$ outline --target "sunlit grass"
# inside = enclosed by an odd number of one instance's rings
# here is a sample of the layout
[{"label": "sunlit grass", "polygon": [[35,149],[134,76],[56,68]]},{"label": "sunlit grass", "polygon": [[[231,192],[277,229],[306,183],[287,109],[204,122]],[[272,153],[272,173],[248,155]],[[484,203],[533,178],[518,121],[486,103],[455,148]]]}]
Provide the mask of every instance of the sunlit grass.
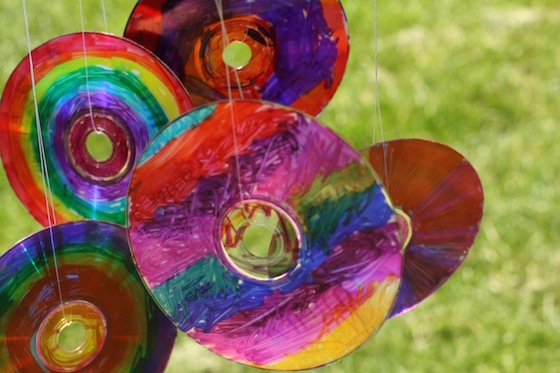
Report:
[{"label": "sunlit grass", "polygon": [[[351,57],[343,83],[332,102],[320,117],[320,121],[333,128],[356,147],[368,146],[374,141],[406,137],[420,137],[444,142],[464,154],[479,172],[485,191],[485,215],[480,235],[465,264],[445,286],[415,310],[386,323],[377,335],[351,356],[321,370],[327,372],[539,372],[555,370],[560,328],[560,276],[557,269],[560,265],[560,219],[556,211],[560,201],[557,178],[560,173],[560,151],[556,143],[559,139],[560,49],[557,42],[560,25],[560,10],[556,0],[494,0],[483,2],[451,0],[384,1],[378,4],[379,86],[382,117],[374,120],[375,106],[374,23],[373,0],[362,2],[344,0],[351,38]],[[80,30],[78,2],[61,0],[46,2],[28,0],[32,45],[36,45],[62,33]],[[216,356],[181,335],[169,365],[168,372],[256,372]],[[0,66],[0,87],[27,50],[21,3],[11,1],[0,3],[0,18],[9,19],[0,39],[3,62]],[[5,250],[18,240],[38,228],[14,195],[2,174],[0,185],[0,249]],[[109,13],[109,31],[121,33],[135,0],[105,0]],[[104,31],[104,25],[97,1],[86,1],[87,28]]]}]

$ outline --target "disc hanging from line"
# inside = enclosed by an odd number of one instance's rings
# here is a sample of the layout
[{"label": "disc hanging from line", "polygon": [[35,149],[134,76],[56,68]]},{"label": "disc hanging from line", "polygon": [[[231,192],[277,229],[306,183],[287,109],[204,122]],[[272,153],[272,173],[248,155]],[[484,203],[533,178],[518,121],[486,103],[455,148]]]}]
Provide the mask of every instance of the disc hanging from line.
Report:
[{"label": "disc hanging from line", "polygon": [[142,372],[163,372],[171,353],[178,330],[158,308],[143,286],[130,255],[125,228],[107,223],[91,221],[61,224],[47,228],[21,241],[0,257],[0,372],[110,372],[119,371]]},{"label": "disc hanging from line", "polygon": [[373,171],[358,153],[330,130],[321,126],[311,116],[276,104],[254,101],[232,101],[201,106],[173,121],[148,145],[133,174],[129,195],[129,238],[133,255],[140,273],[159,305],[179,328],[211,350],[231,360],[265,369],[296,370],[317,367],[341,358],[356,349],[380,328],[391,309],[399,286],[402,261],[399,227],[393,209]]},{"label": "disc hanging from line", "polygon": [[[50,224],[45,205],[45,190],[50,188],[56,215],[56,222],[86,219],[95,219],[124,224],[126,195],[131,172],[137,159],[150,139],[168,122],[194,106],[181,84],[168,68],[146,49],[123,38],[107,34],[88,32],[65,35],[51,40],[32,51],[31,55],[22,60],[8,80],[0,104],[0,152],[8,178],[17,195],[36,220],[45,226]],[[37,123],[34,97],[36,93],[38,119]],[[34,93],[32,84],[33,78],[37,86]],[[45,158],[41,156],[40,148],[44,148]],[[47,177],[47,187],[44,186],[43,176]],[[30,57],[34,68],[30,71]],[[38,137],[38,124],[42,131]]]},{"label": "disc hanging from line", "polygon": [[408,238],[405,245],[404,264],[402,283],[391,317],[405,313],[420,303],[445,283],[464,261],[474,243],[479,230],[483,214],[483,188],[477,173],[471,164],[459,153],[450,147],[436,142],[418,139],[399,139],[375,144],[360,151],[371,164],[381,178],[386,189],[400,216],[403,231]]},{"label": "disc hanging from line", "polygon": [[[239,0],[226,0],[220,2],[222,9],[217,8],[216,2],[203,0],[140,0],[131,14],[124,36],[138,42],[154,52],[179,76],[197,105],[229,98],[257,99],[276,102],[302,110],[312,115],[318,115],[332,98],[342,79],[349,53],[348,36],[345,15],[339,0],[292,0],[286,1],[264,0],[257,1]],[[224,12],[222,24],[219,11]]]}]

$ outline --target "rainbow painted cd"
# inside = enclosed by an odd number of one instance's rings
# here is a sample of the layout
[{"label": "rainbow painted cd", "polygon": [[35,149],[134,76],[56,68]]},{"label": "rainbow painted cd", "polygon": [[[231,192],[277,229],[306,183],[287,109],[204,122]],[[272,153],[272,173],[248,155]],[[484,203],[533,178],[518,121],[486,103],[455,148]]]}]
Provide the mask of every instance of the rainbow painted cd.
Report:
[{"label": "rainbow painted cd", "polygon": [[172,122],[148,145],[133,174],[129,196],[129,237],[133,255],[140,273],[159,305],[180,328],[209,349],[233,361],[266,369],[295,370],[317,367],[338,359],[353,351],[377,331],[392,308],[399,287],[402,261],[402,244],[394,210],[369,164],[352,148],[331,131],[321,126],[310,116],[276,104],[254,101],[218,102],[200,107]]},{"label": "rainbow painted cd", "polygon": [[[49,225],[45,191],[50,189],[56,214],[56,223],[85,219],[95,219],[124,224],[126,196],[132,170],[143,149],[160,128],[194,106],[181,83],[151,52],[126,39],[106,34],[85,32],[61,36],[42,45],[21,61],[7,82],[0,105],[0,152],[8,178],[17,195],[33,216],[44,226]],[[30,58],[34,68],[30,71]]]},{"label": "rainbow painted cd", "polygon": [[0,257],[0,372],[11,372],[163,372],[170,356],[178,330],[158,308],[145,289],[131,258],[125,229],[117,225],[93,221],[61,224],[47,228],[21,241]]},{"label": "rainbow painted cd", "polygon": [[245,0],[226,0],[218,2],[203,0],[139,0],[128,22],[124,35],[142,44],[159,56],[179,76],[197,105],[229,98],[257,99],[279,103],[316,115],[327,105],[341,82],[347,62],[349,50],[348,35],[345,15],[339,0],[290,0],[286,1],[266,0],[253,1]]},{"label": "rainbow painted cd", "polygon": [[464,261],[478,234],[483,214],[483,188],[477,173],[471,164],[460,153],[445,145],[431,141],[416,139],[399,139],[375,144],[360,151],[380,176],[399,214],[404,234],[406,238],[402,284],[391,317],[407,312],[428,297],[445,283]]}]

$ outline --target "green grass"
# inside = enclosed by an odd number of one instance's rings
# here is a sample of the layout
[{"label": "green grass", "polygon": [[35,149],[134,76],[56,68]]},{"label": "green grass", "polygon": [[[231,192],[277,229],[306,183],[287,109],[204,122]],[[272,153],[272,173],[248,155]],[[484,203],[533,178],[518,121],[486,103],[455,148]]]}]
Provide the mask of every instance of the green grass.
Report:
[{"label": "green grass", "polygon": [[[485,214],[480,235],[464,265],[450,281],[418,308],[385,324],[378,334],[352,355],[318,372],[546,372],[555,370],[558,362],[560,299],[560,219],[556,210],[560,204],[560,193],[557,180],[560,170],[559,130],[560,50],[558,43],[560,9],[556,0],[491,0],[483,2],[452,0],[381,1],[378,7],[379,37],[379,86],[382,121],[375,121],[374,14],[373,0],[360,2],[342,1],[348,17],[351,40],[351,57],[343,83],[332,102],[320,117],[320,121],[336,130],[354,146],[362,147],[385,138],[420,137],[444,142],[464,154],[479,172],[486,193]],[[49,1],[27,0],[33,46],[62,33],[80,30],[78,1]],[[27,50],[21,5],[18,1],[0,2],[0,17],[4,26],[0,39],[0,88]],[[242,367],[214,355],[182,336],[178,342],[169,365],[168,372],[252,372],[258,370]],[[2,174],[0,180],[0,250],[5,250],[18,240],[38,228],[16,198]],[[109,30],[120,34],[135,0],[105,0],[108,11]],[[88,0],[86,10],[88,29],[105,30],[98,1]]]}]

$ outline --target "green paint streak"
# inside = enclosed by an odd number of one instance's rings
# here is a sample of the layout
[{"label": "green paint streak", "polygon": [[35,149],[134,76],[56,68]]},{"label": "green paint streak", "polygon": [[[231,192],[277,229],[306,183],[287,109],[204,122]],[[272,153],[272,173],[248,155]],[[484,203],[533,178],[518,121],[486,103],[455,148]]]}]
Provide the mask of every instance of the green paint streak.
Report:
[{"label": "green paint streak", "polygon": [[[54,141],[60,141],[60,138],[55,138],[54,132],[56,115],[60,109],[60,105],[68,99],[63,96],[84,91],[85,68],[68,74],[62,79],[57,80],[45,93],[39,105],[39,114],[41,122],[41,131],[47,154],[47,169],[52,192],[65,206],[69,207],[82,217],[125,224],[125,213],[119,208],[105,204],[98,204],[96,209],[92,208],[91,202],[77,196],[74,190],[66,185],[66,180],[58,173],[53,171],[62,169],[54,155]],[[112,95],[127,103],[146,125],[149,133],[153,135],[162,127],[169,122],[169,118],[153,95],[133,73],[105,69],[94,66],[88,68],[90,91],[101,90],[108,95]],[[28,137],[31,142],[36,164],[40,166],[40,149],[37,134],[36,122],[33,121]],[[86,110],[85,106],[79,109]]]},{"label": "green paint streak", "polygon": [[308,207],[305,211],[305,219],[307,230],[307,235],[308,241],[311,246],[323,250],[326,254],[330,248],[329,241],[335,233],[344,238],[354,233],[355,226],[348,226],[352,218],[358,216],[362,207],[366,204],[370,203],[375,194],[375,190],[379,185],[373,184],[369,188],[362,192],[349,194],[341,196],[336,200],[324,200],[321,205],[313,205]]},{"label": "green paint streak", "polygon": [[[210,305],[214,302],[219,303],[237,293],[239,289],[239,279],[235,277],[225,268],[221,265],[220,261],[209,255],[208,255],[183,272],[169,280],[154,290],[154,294],[160,305],[175,320],[183,320],[185,314],[193,317],[197,317],[189,307],[189,303],[201,303],[206,305]],[[199,315],[204,318],[207,315]]]},{"label": "green paint streak", "polygon": [[291,203],[295,209],[299,213],[303,215],[309,214],[305,212],[311,209],[320,209],[322,204],[331,204],[340,199],[351,194],[360,193],[372,185],[376,180],[371,168],[363,163],[352,162],[344,168],[336,172],[332,172],[326,176],[321,174],[317,175],[309,189],[302,194],[291,198]]}]

